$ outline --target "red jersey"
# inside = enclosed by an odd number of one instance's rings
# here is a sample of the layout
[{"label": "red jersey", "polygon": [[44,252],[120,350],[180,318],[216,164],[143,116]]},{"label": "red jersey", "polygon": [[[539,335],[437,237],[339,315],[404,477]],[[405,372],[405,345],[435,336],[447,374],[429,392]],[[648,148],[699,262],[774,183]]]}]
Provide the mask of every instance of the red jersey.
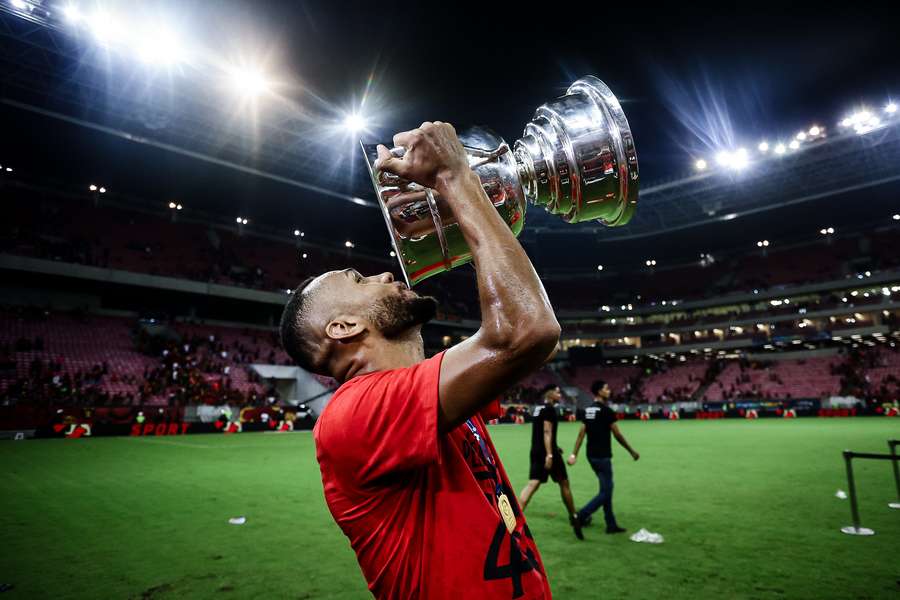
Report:
[{"label": "red jersey", "polygon": [[[371,592],[379,599],[551,599],[551,593],[538,552],[481,416],[469,419],[482,439],[493,466],[466,423],[443,435],[438,433],[438,387],[442,353],[411,367],[365,374],[346,382],[336,392],[315,425],[314,434],[326,501],[334,519],[349,539]],[[516,518],[516,527],[510,535],[497,507],[497,487],[510,499]]]}]

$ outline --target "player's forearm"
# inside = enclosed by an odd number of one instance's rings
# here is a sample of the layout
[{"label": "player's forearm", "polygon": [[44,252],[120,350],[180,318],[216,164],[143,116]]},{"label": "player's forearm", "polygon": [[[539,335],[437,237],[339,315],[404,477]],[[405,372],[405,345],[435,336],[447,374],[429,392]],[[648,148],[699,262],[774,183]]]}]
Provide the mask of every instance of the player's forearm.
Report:
[{"label": "player's forearm", "polygon": [[545,450],[547,455],[553,455],[552,440],[552,433],[544,432],[543,438]]},{"label": "player's forearm", "polygon": [[488,345],[526,349],[535,353],[541,353],[540,362],[547,358],[557,343],[560,329],[543,287],[525,252],[487,197],[477,176],[471,170],[438,180],[438,191],[451,207],[464,237],[473,255],[473,261],[476,269],[482,317],[482,325],[479,333]]},{"label": "player's forearm", "polygon": [[572,454],[577,457],[584,438],[585,432],[583,428],[579,433],[576,439],[575,445]]},{"label": "player's forearm", "polygon": [[634,451],[630,445],[624,437],[619,431],[614,432],[614,436],[620,445],[625,448],[628,452],[633,453]]}]

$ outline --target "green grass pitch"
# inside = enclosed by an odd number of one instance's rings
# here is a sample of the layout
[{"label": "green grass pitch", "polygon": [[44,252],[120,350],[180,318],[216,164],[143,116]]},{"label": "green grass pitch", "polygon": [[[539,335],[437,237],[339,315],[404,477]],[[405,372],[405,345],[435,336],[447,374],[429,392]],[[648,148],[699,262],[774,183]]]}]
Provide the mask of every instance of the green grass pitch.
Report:
[{"label": "green grass pitch", "polygon": [[[369,598],[351,548],[326,511],[310,433],[0,442],[2,482],[0,582],[16,586],[4,598]],[[877,530],[873,538],[848,537],[838,530],[850,522],[848,501],[835,498],[836,489],[847,489],[841,450],[887,452],[886,439],[900,437],[900,420],[881,418],[622,423],[621,428],[643,458],[636,464],[619,448],[614,461],[618,521],[632,531],[643,526],[666,536],[661,546],[633,543],[625,535],[607,536],[598,524],[586,529],[586,542],[576,542],[567,523],[557,489],[551,483],[537,491],[527,515],[557,598],[740,599],[900,598],[900,512],[886,507],[896,496],[889,461],[858,461],[856,470],[863,524]],[[516,490],[526,482],[529,426],[497,426],[490,430]],[[582,457],[569,473],[578,505],[596,492],[596,479]],[[568,453],[577,430],[575,424],[563,424],[559,442]],[[229,517],[246,516],[245,526],[228,525]]]}]

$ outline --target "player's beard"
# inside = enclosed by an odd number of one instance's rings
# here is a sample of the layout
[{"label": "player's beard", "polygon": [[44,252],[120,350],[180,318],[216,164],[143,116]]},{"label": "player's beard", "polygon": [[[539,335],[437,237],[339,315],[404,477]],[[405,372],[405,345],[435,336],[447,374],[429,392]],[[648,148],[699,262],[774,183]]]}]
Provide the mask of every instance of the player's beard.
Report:
[{"label": "player's beard", "polygon": [[438,304],[436,299],[430,296],[421,296],[410,294],[398,294],[384,297],[376,304],[372,308],[369,315],[370,322],[387,338],[394,338],[400,336],[411,328],[421,326],[435,317]]}]

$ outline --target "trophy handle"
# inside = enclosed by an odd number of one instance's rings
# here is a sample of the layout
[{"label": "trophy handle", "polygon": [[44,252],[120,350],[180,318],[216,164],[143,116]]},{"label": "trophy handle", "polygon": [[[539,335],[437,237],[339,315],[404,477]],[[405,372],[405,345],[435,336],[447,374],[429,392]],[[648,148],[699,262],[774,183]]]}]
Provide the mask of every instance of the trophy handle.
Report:
[{"label": "trophy handle", "polygon": [[435,231],[439,241],[441,254],[443,259],[444,266],[448,270],[452,268],[452,262],[450,256],[444,228],[443,220],[440,214],[434,195],[434,191],[430,188],[425,188],[425,193],[429,209],[435,225]]}]

